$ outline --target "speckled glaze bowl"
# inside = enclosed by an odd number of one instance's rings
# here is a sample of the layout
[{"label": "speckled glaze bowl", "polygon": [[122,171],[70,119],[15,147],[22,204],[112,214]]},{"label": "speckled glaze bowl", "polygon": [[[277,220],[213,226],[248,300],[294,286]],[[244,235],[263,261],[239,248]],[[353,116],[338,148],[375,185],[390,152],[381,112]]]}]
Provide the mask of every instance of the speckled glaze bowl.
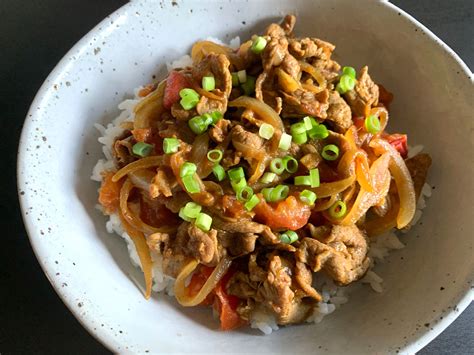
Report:
[{"label": "speckled glaze bowl", "polygon": [[[18,167],[18,187],[25,223],[38,260],[56,291],[71,311],[90,332],[114,352],[161,353],[316,353],[413,353],[425,345],[449,325],[472,300],[473,259],[473,128],[473,75],[458,56],[416,20],[387,2],[365,1],[231,1],[191,1],[131,2],[107,18],[75,45],[58,64],[39,91],[26,118],[20,144]],[[227,40],[237,35],[244,37],[260,31],[286,13],[298,14],[296,34],[319,37],[336,44],[337,60],[342,64],[357,67],[368,64],[374,78],[395,93],[390,129],[409,133],[409,141],[424,144],[434,161],[429,180],[434,189],[421,223],[401,239],[408,247],[394,253],[378,271],[384,279],[385,293],[377,294],[364,287],[352,294],[350,302],[319,324],[287,327],[265,337],[250,328],[228,333],[219,332],[208,309],[185,309],[161,294],[146,301],[137,285],[143,278],[131,264],[123,240],[105,231],[105,220],[94,207],[97,197],[97,184],[89,179],[93,166],[101,154],[94,123],[107,123],[118,113],[117,104],[132,94],[134,88],[164,75],[166,62],[185,54],[195,40],[212,36]]]}]

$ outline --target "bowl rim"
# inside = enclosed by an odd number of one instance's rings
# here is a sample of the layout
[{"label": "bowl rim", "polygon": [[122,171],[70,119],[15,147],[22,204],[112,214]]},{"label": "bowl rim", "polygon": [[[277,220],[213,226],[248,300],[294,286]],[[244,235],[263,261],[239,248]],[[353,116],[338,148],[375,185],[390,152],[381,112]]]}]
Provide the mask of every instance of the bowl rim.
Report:
[{"label": "bowl rim", "polygon": [[[17,191],[23,220],[31,246],[41,268],[57,294],[69,310],[79,322],[94,338],[111,351],[118,351],[116,344],[112,338],[95,331],[89,315],[82,315],[78,308],[74,307],[70,297],[65,297],[73,292],[68,289],[61,288],[61,283],[58,279],[53,277],[53,272],[41,261],[46,254],[40,247],[42,240],[35,226],[35,221],[27,214],[26,201],[28,197],[27,193],[22,194],[25,183],[22,172],[26,166],[27,154],[24,143],[28,140],[28,134],[31,130],[36,113],[36,108],[45,98],[50,86],[47,82],[52,82],[64,69],[68,62],[68,58],[80,48],[89,43],[96,33],[104,31],[108,26],[110,19],[121,16],[141,1],[132,1],[122,6],[107,16],[95,26],[77,42],[70,49],[60,60],[42,84],[30,106],[24,122],[19,142],[17,154]],[[411,342],[400,349],[400,353],[415,353],[427,345],[448,327],[469,305],[474,299],[474,291],[471,286],[464,290],[460,290],[463,294],[459,299],[456,305],[458,311],[452,310],[445,314],[444,318],[428,329],[417,338],[413,338]],[[438,44],[445,53],[454,59],[468,77],[472,84],[474,84],[473,73],[460,57],[446,44],[425,26],[411,15],[387,0],[378,0],[386,9],[403,17],[413,25],[420,29],[433,41]]]}]

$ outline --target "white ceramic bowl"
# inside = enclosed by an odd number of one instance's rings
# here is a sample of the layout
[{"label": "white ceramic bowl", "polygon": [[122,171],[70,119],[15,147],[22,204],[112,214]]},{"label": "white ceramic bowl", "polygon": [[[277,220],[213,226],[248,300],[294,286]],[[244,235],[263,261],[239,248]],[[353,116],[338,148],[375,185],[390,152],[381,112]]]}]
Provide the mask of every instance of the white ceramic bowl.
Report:
[{"label": "white ceramic bowl", "polygon": [[[472,74],[459,57],[416,20],[387,2],[343,1],[232,1],[222,2],[209,1],[189,2],[132,2],[112,14],[75,45],[56,67],[40,90],[30,109],[21,138],[18,167],[19,190],[25,223],[34,249],[42,267],[61,298],[85,327],[111,350],[155,353],[178,352],[291,353],[412,353],[425,345],[451,323],[472,300],[473,258],[473,104],[474,95]],[[359,67],[368,63],[373,77],[395,93],[390,129],[408,132],[410,142],[423,143],[434,159],[429,181],[435,188],[421,223],[402,239],[408,248],[393,253],[390,258],[379,270],[385,281],[385,291],[381,296],[364,287],[352,296],[350,302],[319,324],[288,327],[265,337],[252,330],[241,330],[230,333],[218,332],[208,309],[183,309],[161,294],[146,302],[133,280],[143,280],[138,272],[130,263],[122,238],[105,233],[104,218],[96,211],[97,184],[89,180],[91,169],[101,154],[94,122],[106,123],[117,114],[117,104],[131,95],[133,89],[165,73],[165,62],[185,54],[195,40],[213,36],[227,40],[236,35],[246,37],[287,13],[298,14],[297,33],[319,37],[337,44],[337,58],[341,63]]]}]

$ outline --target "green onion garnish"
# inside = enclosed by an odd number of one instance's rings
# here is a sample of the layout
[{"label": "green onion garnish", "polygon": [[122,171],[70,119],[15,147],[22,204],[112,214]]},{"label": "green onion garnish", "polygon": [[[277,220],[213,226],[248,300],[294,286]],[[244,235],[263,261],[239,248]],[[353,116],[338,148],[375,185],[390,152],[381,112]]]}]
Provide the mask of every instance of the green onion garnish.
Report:
[{"label": "green onion garnish", "polygon": [[298,169],[298,161],[294,158],[291,156],[286,156],[282,159],[284,167],[284,168],[287,172],[291,173],[295,173]]},{"label": "green onion garnish", "polygon": [[351,77],[355,79],[356,75],[356,72],[354,68],[349,66],[346,66],[342,68],[342,73]]},{"label": "green onion garnish", "polygon": [[288,230],[280,235],[280,241],[285,244],[291,244],[297,241],[298,239],[298,234],[295,232],[291,230]]},{"label": "green onion garnish", "polygon": [[292,140],[292,136],[286,133],[282,133],[282,135],[281,135],[278,148],[284,151],[286,151],[290,148]]},{"label": "green onion garnish", "polygon": [[239,83],[243,84],[244,83],[247,81],[247,77],[246,70],[241,70],[237,72],[237,76],[238,76]]},{"label": "green onion garnish", "polygon": [[202,230],[206,232],[209,231],[212,224],[212,217],[204,213],[199,213],[195,221],[195,225]]},{"label": "green onion garnish", "polygon": [[137,143],[133,145],[132,150],[133,154],[134,154],[141,157],[145,157],[149,155],[153,150],[154,146],[153,145],[142,142],[137,142]]},{"label": "green onion garnish", "polygon": [[247,211],[251,211],[260,201],[257,195],[253,195],[244,205]]},{"label": "green onion garnish", "polygon": [[193,219],[197,218],[197,217],[201,211],[202,207],[198,204],[194,202],[188,202],[185,206],[181,208],[179,212],[179,216],[183,219],[189,222]]},{"label": "green onion garnish", "polygon": [[346,204],[342,201],[336,201],[329,209],[329,214],[331,217],[339,219],[345,215],[347,210]]},{"label": "green onion garnish", "polygon": [[206,91],[211,91],[215,89],[215,80],[214,76],[204,76],[202,79],[202,88]]},{"label": "green onion garnish", "polygon": [[200,192],[200,188],[199,183],[195,180],[194,175],[187,175],[183,177],[182,178],[183,185],[184,185],[187,192],[192,193],[196,193]]},{"label": "green onion garnish", "polygon": [[307,205],[312,206],[315,202],[317,198],[317,195],[312,191],[308,190],[304,190],[300,193],[299,197],[301,201]]},{"label": "green onion garnish", "polygon": [[197,166],[193,163],[189,162],[185,162],[181,165],[180,170],[180,177],[186,177],[184,176],[194,175],[194,172],[195,174],[197,170]]},{"label": "green onion garnish", "polygon": [[340,78],[339,83],[336,85],[336,89],[340,94],[344,94],[354,88],[356,82],[355,78],[349,75],[345,74],[343,74]]},{"label": "green onion garnish", "polygon": [[236,181],[241,179],[245,179],[245,175],[244,171],[242,167],[238,167],[236,168],[235,168],[228,170],[227,174],[228,174],[230,180],[232,181]]},{"label": "green onion garnish", "polygon": [[276,202],[285,199],[288,195],[289,191],[289,187],[286,185],[278,185],[271,191],[270,198],[270,202]]},{"label": "green onion garnish", "polygon": [[297,122],[299,123],[295,123],[290,126],[290,130],[292,135],[306,133],[307,130],[304,122]]},{"label": "green onion garnish", "polygon": [[237,191],[237,199],[242,202],[245,202],[249,200],[254,194],[253,190],[250,186],[246,186],[241,189]]},{"label": "green onion garnish", "polygon": [[251,47],[252,52],[259,54],[263,51],[267,44],[267,40],[264,37],[258,36],[254,38],[253,43]]},{"label": "green onion garnish", "polygon": [[209,113],[205,113],[201,115],[201,117],[202,121],[205,126],[205,130],[207,130],[209,125],[213,124],[214,122],[212,115]]},{"label": "green onion garnish", "polygon": [[237,72],[233,72],[231,73],[232,81],[232,85],[233,87],[237,87],[239,85],[239,81],[238,74]]},{"label": "green onion garnish", "polygon": [[265,200],[266,201],[270,202],[271,198],[271,194],[274,188],[263,188],[261,191],[262,194]]},{"label": "green onion garnish", "polygon": [[241,87],[244,92],[245,96],[249,96],[253,94],[255,90],[255,86],[256,78],[252,76],[248,75],[247,76],[245,83],[241,84]]},{"label": "green onion garnish", "polygon": [[270,170],[274,173],[278,175],[280,175],[285,169],[285,167],[281,158],[274,158],[270,163]]},{"label": "green onion garnish", "polygon": [[266,172],[259,181],[265,184],[273,182],[277,175],[274,173],[270,172]]},{"label": "green onion garnish", "polygon": [[219,111],[215,111],[210,114],[212,118],[213,122],[213,124],[216,124],[219,120],[223,118],[223,116],[221,112]]},{"label": "green onion garnish", "polygon": [[213,149],[208,152],[207,155],[208,160],[216,164],[220,162],[223,156],[223,152],[219,149]]},{"label": "green onion garnish", "polygon": [[313,127],[313,123],[311,119],[312,119],[311,117],[307,116],[303,118],[303,122],[305,126],[306,131],[308,131],[312,129]]},{"label": "green onion garnish", "polygon": [[208,126],[204,120],[201,116],[195,116],[188,121],[188,125],[192,131],[196,134],[201,134],[205,132],[207,130]]},{"label": "green onion garnish", "polygon": [[190,110],[196,106],[199,101],[200,97],[198,93],[194,90],[189,88],[185,88],[181,90],[180,90],[179,94],[181,98],[180,103],[182,107],[186,110]]},{"label": "green onion garnish", "polygon": [[165,154],[170,154],[175,153],[178,151],[180,144],[179,140],[176,138],[164,138],[163,143],[163,150]]},{"label": "green onion garnish", "polygon": [[329,161],[333,161],[337,159],[339,155],[339,147],[333,144],[330,144],[323,147],[321,155],[324,159]]},{"label": "green onion garnish", "polygon": [[292,135],[293,141],[297,144],[303,144],[307,142],[307,134],[305,131],[304,133],[298,134],[294,134]]},{"label": "green onion garnish", "polygon": [[271,125],[267,123],[264,123],[260,126],[259,131],[259,136],[263,138],[268,140],[271,139],[274,133],[274,127]]},{"label": "green onion garnish", "polygon": [[239,191],[243,189],[247,186],[247,182],[246,182],[245,178],[240,178],[242,179],[235,180],[231,180],[231,185],[234,191],[234,192],[238,193]]},{"label": "green onion garnish", "polygon": [[212,169],[214,175],[219,182],[225,179],[225,171],[223,167],[221,165],[217,164]]},{"label": "green onion garnish", "polygon": [[311,177],[309,176],[296,176],[294,179],[294,184],[297,186],[305,185],[306,186],[311,186]]},{"label": "green onion garnish", "polygon": [[315,168],[310,170],[310,186],[313,188],[319,187],[320,186],[320,182],[319,169],[317,168]]},{"label": "green onion garnish", "polygon": [[326,127],[322,124],[319,124],[315,126],[314,125],[312,129],[307,132],[308,136],[312,139],[324,139],[328,137],[329,135],[329,133]]},{"label": "green onion garnish", "polygon": [[365,120],[365,126],[367,131],[372,134],[376,134],[380,131],[381,127],[380,122],[377,116],[373,115],[369,115]]}]

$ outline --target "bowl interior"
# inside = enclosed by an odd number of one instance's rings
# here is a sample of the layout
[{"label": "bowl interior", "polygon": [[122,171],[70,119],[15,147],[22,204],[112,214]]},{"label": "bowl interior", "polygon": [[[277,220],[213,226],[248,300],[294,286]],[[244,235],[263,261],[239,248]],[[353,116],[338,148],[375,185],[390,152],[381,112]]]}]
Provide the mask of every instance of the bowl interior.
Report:
[{"label": "bowl interior", "polygon": [[[472,215],[473,185],[472,136],[473,84],[463,66],[434,38],[388,3],[341,1],[279,1],[237,2],[219,2],[207,1],[179,3],[132,2],[105,20],[71,50],[46,81],[32,107],[24,129],[20,146],[19,173],[20,194],[25,220],[33,246],[41,264],[55,288],[68,306],[91,332],[115,351],[158,352],[240,352],[311,353],[315,352],[344,353],[415,351],[440,332],[456,315],[453,309],[466,307],[469,297],[473,270],[472,245],[473,220]],[[410,145],[423,144],[434,160],[428,181],[434,188],[421,222],[401,239],[408,247],[392,253],[387,262],[375,269],[384,279],[384,294],[377,294],[364,287],[357,288],[348,303],[319,324],[283,328],[269,336],[263,336],[253,330],[239,330],[232,333],[220,333],[209,309],[183,309],[166,296],[158,295],[147,301],[142,297],[142,276],[130,263],[125,245],[120,237],[105,232],[105,220],[95,208],[98,185],[89,179],[92,168],[102,154],[93,123],[107,123],[118,113],[117,104],[132,95],[133,89],[163,75],[166,71],[165,63],[187,53],[195,40],[212,36],[227,41],[237,35],[246,38],[249,34],[262,31],[270,22],[279,20],[285,13],[297,13],[297,35],[318,37],[336,44],[336,58],[341,64],[357,67],[368,65],[373,78],[395,94],[389,126],[391,131],[408,132]]]}]

